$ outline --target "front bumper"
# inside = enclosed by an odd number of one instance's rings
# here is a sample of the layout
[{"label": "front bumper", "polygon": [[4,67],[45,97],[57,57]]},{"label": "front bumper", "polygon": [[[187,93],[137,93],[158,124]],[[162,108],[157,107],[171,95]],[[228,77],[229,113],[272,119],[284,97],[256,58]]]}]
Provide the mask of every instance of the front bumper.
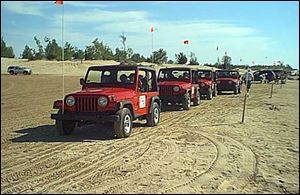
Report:
[{"label": "front bumper", "polygon": [[218,91],[231,91],[235,90],[237,85],[233,84],[235,85],[218,85],[217,87]]},{"label": "front bumper", "polygon": [[183,101],[184,94],[180,94],[180,95],[164,96],[160,96],[161,101],[165,102],[178,103],[182,103]]},{"label": "front bumper", "polygon": [[104,122],[115,122],[120,121],[120,116],[115,114],[111,115],[105,115],[97,113],[67,113],[61,114],[57,113],[59,114],[51,114],[51,119],[65,120],[76,121],[85,121]]}]

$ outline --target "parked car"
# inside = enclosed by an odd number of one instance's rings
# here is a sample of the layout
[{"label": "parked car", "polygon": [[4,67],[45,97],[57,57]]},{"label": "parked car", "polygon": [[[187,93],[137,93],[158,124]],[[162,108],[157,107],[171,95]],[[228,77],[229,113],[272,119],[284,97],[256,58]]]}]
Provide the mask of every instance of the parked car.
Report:
[{"label": "parked car", "polygon": [[17,66],[9,66],[7,70],[8,73],[12,75],[22,74],[26,75],[30,75],[32,74],[32,70],[29,68]]},{"label": "parked car", "polygon": [[233,94],[241,93],[242,81],[241,82],[239,71],[231,70],[216,70],[217,89],[218,93],[218,94],[222,94],[222,91],[232,91],[235,93]]},{"label": "parked car", "polygon": [[129,137],[132,131],[132,122],[137,119],[141,120],[146,119],[148,126],[157,126],[160,120],[160,102],[155,69],[146,66],[128,65],[113,65],[109,66],[95,66],[89,67],[85,77],[80,79],[80,84],[83,86],[81,90],[71,93],[65,96],[64,100],[55,100],[53,108],[58,109],[58,114],[51,114],[51,118],[55,119],[57,131],[60,135],[71,134],[73,131],[76,123],[113,123],[115,135],[120,138]]},{"label": "parked car", "polygon": [[178,104],[182,104],[183,110],[189,110],[192,101],[194,106],[200,105],[200,90],[197,77],[197,69],[186,67],[174,67],[172,68],[163,68],[159,70],[158,79],[159,93],[162,104],[162,107],[164,110],[169,103],[173,105]]},{"label": "parked car", "polygon": [[275,75],[274,71],[270,70],[258,70],[260,71],[256,71],[253,73],[254,77],[254,81],[257,81],[261,83],[264,82],[264,83],[268,82],[268,83],[276,79],[276,73]]},{"label": "parked car", "polygon": [[217,96],[217,84],[215,78],[215,72],[211,70],[198,69],[198,81],[200,88],[200,95],[206,97],[206,99],[211,100],[213,96]]}]

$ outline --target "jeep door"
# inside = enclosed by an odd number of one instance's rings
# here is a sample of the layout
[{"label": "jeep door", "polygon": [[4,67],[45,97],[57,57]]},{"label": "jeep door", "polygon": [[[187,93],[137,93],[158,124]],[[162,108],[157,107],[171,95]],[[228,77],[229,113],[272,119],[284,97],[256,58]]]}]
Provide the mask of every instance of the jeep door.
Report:
[{"label": "jeep door", "polygon": [[136,114],[141,116],[142,115],[148,114],[149,109],[151,104],[152,97],[157,95],[158,91],[157,93],[156,78],[155,71],[148,70],[144,69],[139,69],[138,72],[138,88],[137,92],[136,101],[133,101],[136,103],[135,108],[139,108],[136,110],[135,109]]}]

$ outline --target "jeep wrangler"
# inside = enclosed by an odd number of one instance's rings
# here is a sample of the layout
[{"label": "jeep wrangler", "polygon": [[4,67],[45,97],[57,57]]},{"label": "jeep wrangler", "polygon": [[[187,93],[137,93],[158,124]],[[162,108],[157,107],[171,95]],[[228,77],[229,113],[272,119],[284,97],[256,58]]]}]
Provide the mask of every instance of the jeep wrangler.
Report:
[{"label": "jeep wrangler", "polygon": [[234,70],[216,70],[217,89],[219,95],[220,93],[221,95],[222,91],[232,91],[235,93],[233,94],[241,93],[241,90],[242,82],[240,78],[241,76],[238,71]]},{"label": "jeep wrangler", "polygon": [[85,78],[80,78],[81,90],[71,93],[65,96],[64,101],[58,100],[54,102],[53,108],[58,110],[58,114],[51,114],[51,118],[56,120],[56,128],[59,135],[64,135],[72,133],[77,123],[113,123],[115,135],[119,138],[129,137],[132,131],[133,121],[137,119],[141,120],[146,119],[148,126],[157,126],[160,120],[160,102],[155,69],[149,67],[137,65],[113,65],[109,66],[92,66],[88,68]]},{"label": "jeep wrangler", "polygon": [[215,72],[211,70],[199,69],[198,72],[198,81],[200,88],[200,94],[201,96],[205,96],[207,100],[211,100],[213,96],[217,96],[217,84],[215,80]]},{"label": "jeep wrangler", "polygon": [[173,105],[178,103],[182,103],[183,110],[189,110],[191,105],[191,100],[194,106],[200,105],[200,96],[199,85],[197,79],[197,69],[186,67],[174,67],[172,68],[163,68],[159,70],[158,82],[159,90],[159,94],[161,101],[162,105],[162,109],[166,110],[165,109],[169,102]]}]

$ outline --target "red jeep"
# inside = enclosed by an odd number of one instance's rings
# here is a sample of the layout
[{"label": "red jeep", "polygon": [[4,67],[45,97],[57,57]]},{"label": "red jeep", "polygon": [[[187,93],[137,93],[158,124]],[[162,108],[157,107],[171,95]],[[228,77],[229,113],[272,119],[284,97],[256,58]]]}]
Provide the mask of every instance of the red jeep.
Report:
[{"label": "red jeep", "polygon": [[160,117],[160,102],[155,69],[149,67],[133,65],[114,65],[110,66],[93,66],[89,68],[84,79],[80,78],[81,90],[71,93],[65,96],[64,101],[60,100],[55,101],[53,107],[59,110],[57,114],[51,114],[51,118],[56,120],[56,126],[57,130],[60,135],[72,133],[76,123],[105,123],[110,122],[114,124],[114,130],[117,137],[129,137],[132,131],[132,121],[136,119],[147,119],[147,126],[155,126],[159,123]]},{"label": "red jeep", "polygon": [[220,93],[221,95],[222,91],[233,91],[235,95],[236,94],[241,92],[241,87],[242,83],[241,81],[239,72],[234,70],[216,70],[217,89],[219,95]]},{"label": "red jeep", "polygon": [[177,103],[182,103],[183,109],[185,110],[189,110],[191,105],[191,100],[193,101],[193,105],[196,106],[200,104],[200,96],[199,85],[197,81],[197,69],[193,69],[188,67],[174,67],[170,68],[163,68],[159,70],[158,82],[159,90],[159,94],[162,104],[162,108],[164,108],[170,103],[173,105]]},{"label": "red jeep", "polygon": [[213,96],[217,96],[217,84],[215,80],[215,72],[211,70],[199,69],[198,72],[198,82],[200,86],[200,93],[201,97],[203,95],[205,96],[207,100],[211,100]]}]

